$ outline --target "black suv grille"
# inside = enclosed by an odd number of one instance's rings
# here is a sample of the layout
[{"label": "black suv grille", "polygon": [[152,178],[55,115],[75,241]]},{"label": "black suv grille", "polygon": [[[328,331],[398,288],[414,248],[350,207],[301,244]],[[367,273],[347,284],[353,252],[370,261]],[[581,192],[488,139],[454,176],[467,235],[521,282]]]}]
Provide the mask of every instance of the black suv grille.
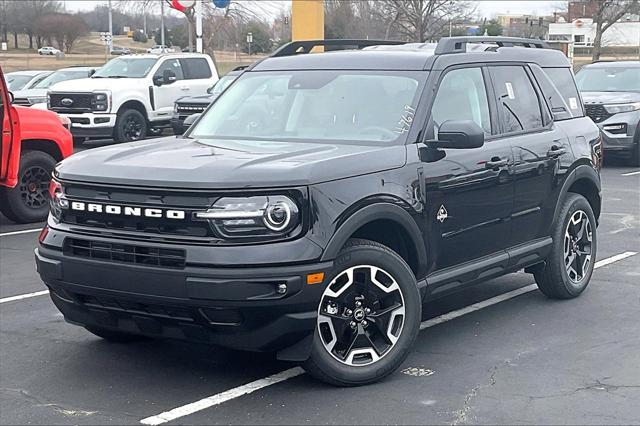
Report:
[{"label": "black suv grille", "polygon": [[[52,93],[49,95],[50,105],[50,109],[57,112],[92,111],[92,103],[93,95],[89,93],[84,94],[80,93]],[[67,105],[62,101],[67,99],[71,100],[73,102],[66,101]]]},{"label": "black suv grille", "polygon": [[585,104],[586,113],[595,123],[599,123],[607,119],[613,115],[607,112],[603,105],[597,104]]},{"label": "black suv grille", "polygon": [[194,114],[203,112],[206,109],[208,105],[203,104],[191,103],[178,103],[177,108],[178,113],[185,114]]},{"label": "black suv grille", "polygon": [[151,266],[181,269],[185,267],[186,258],[185,251],[181,249],[168,249],[153,247],[148,247],[126,244],[93,241],[71,238],[65,239],[65,252],[67,255],[116,262],[128,263],[146,266]]},{"label": "black suv grille", "polygon": [[131,237],[171,242],[210,243],[219,241],[207,220],[195,220],[192,212],[207,210],[217,198],[214,194],[190,191],[167,191],[152,189],[134,189],[115,187],[100,187],[91,185],[63,182],[64,191],[70,201],[127,207],[161,209],[162,211],[177,210],[185,212],[184,219],[171,219],[140,216],[129,216],[122,214],[111,214],[67,209],[62,211],[61,223],[91,228],[91,232],[105,233],[111,235],[118,233]]}]

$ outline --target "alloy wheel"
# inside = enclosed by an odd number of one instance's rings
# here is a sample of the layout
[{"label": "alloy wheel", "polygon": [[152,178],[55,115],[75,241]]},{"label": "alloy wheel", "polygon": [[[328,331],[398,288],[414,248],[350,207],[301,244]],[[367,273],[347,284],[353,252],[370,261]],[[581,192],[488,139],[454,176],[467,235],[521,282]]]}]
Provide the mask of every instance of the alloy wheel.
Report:
[{"label": "alloy wheel", "polygon": [[565,231],[564,244],[564,262],[567,274],[573,284],[579,284],[585,277],[588,273],[591,264],[592,252],[592,245],[593,237],[591,224],[587,215],[583,210],[577,210],[570,218]]},{"label": "alloy wheel", "polygon": [[389,353],[399,339],[403,329],[405,317],[405,307],[404,298],[400,287],[392,275],[378,267],[369,265],[358,265],[347,269],[339,273],[324,290],[319,307],[317,324],[320,338],[325,349],[332,357],[344,364],[351,366],[362,366],[374,363]]},{"label": "alloy wheel", "polygon": [[21,197],[25,205],[35,209],[40,208],[48,203],[48,188],[50,176],[49,172],[40,166],[34,166],[25,170],[20,180],[20,185],[19,185]]},{"label": "alloy wheel", "polygon": [[127,140],[133,141],[138,140],[142,137],[142,132],[143,124],[139,117],[131,115],[127,117],[123,127],[123,134]]}]

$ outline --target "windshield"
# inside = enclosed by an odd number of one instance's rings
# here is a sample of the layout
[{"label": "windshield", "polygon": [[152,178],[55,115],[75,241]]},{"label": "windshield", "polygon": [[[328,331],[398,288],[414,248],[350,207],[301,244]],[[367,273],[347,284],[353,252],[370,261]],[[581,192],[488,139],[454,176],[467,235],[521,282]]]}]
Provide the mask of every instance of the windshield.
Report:
[{"label": "windshield", "polygon": [[577,84],[580,91],[626,92],[640,92],[640,67],[634,67],[626,68],[618,67],[613,67],[609,68],[585,68],[578,72],[576,79]]},{"label": "windshield", "polygon": [[6,74],[6,79],[8,90],[12,90],[15,91],[20,90],[34,77],[30,75],[20,74]]},{"label": "windshield", "polygon": [[60,82],[64,81],[84,78],[88,77],[88,72],[84,70],[61,70],[53,73],[39,83],[32,88],[37,89],[41,89],[48,88],[53,85]]},{"label": "windshield", "polygon": [[238,139],[307,141],[316,142],[324,140],[336,142],[357,141],[390,143],[404,140],[412,122],[421,82],[426,73],[398,71],[312,71],[249,72],[243,75],[217,99],[189,134],[191,138],[210,139]]},{"label": "windshield", "polygon": [[222,77],[211,87],[210,92],[213,95],[217,96],[225,90],[237,77],[238,76],[231,76],[227,75]]},{"label": "windshield", "polygon": [[92,76],[92,78],[140,78],[146,76],[157,61],[157,58],[117,58],[110,61]]}]

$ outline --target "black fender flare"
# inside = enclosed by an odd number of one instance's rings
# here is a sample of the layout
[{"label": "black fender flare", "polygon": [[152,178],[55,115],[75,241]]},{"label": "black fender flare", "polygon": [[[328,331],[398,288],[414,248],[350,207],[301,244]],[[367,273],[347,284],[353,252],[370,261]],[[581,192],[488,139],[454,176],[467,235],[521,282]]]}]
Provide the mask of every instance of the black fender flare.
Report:
[{"label": "black fender flare", "polygon": [[[330,240],[322,256],[321,261],[329,261],[335,259],[341,249],[354,232],[364,225],[375,220],[385,219],[394,221],[404,228],[411,239],[411,243],[416,252],[419,265],[419,275],[423,275],[426,270],[427,253],[422,237],[422,232],[411,215],[404,209],[396,204],[384,202],[378,202],[367,206],[359,210],[347,218],[338,228]],[[418,279],[423,278],[418,275]]]},{"label": "black fender flare", "polygon": [[[599,208],[601,208],[601,181],[598,173],[591,165],[582,164],[574,168],[565,179],[559,193],[554,212],[553,218],[555,219],[560,208],[571,186],[578,180],[583,179],[590,181],[597,189],[598,195],[600,199],[600,204]],[[599,216],[598,212],[593,212],[597,214],[596,219],[598,222]]]}]

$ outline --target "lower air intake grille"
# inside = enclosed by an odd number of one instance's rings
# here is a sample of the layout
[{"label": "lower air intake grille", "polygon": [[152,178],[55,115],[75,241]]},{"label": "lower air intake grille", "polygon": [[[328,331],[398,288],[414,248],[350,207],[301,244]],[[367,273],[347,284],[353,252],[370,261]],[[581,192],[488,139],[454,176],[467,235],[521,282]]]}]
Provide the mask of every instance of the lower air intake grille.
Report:
[{"label": "lower air intake grille", "polygon": [[143,266],[151,266],[182,269],[185,267],[186,259],[185,251],[180,249],[169,249],[139,246],[127,244],[111,243],[69,238],[65,240],[65,254],[73,256],[125,263],[135,264]]}]

